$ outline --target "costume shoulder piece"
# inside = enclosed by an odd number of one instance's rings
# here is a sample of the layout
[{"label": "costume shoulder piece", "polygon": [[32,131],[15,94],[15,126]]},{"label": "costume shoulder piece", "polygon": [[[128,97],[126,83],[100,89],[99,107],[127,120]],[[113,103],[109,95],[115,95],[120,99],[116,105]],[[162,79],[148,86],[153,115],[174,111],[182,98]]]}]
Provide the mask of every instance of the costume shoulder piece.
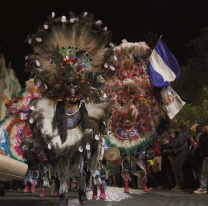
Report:
[{"label": "costume shoulder piece", "polygon": [[166,121],[162,115],[162,110],[160,88],[156,88],[151,84],[147,70],[147,62],[151,52],[151,49],[147,46],[145,42],[130,43],[125,40],[123,40],[122,44],[114,48],[114,55],[111,56],[105,64],[106,69],[107,79],[105,86],[104,91],[117,105],[112,112],[111,119],[108,124],[110,132],[106,138],[108,146],[114,146],[120,149],[121,153],[127,153],[132,152],[151,143],[155,134],[160,131],[160,121]]}]

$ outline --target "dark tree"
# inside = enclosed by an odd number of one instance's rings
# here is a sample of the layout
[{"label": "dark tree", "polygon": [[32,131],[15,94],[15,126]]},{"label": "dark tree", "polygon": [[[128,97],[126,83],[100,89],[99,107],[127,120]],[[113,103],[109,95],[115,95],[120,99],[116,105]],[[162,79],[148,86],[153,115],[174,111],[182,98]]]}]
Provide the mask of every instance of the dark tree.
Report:
[{"label": "dark tree", "polygon": [[149,31],[148,32],[145,36],[144,34],[145,40],[146,42],[151,49],[155,49],[154,48],[159,38],[159,35],[157,33],[153,33]]},{"label": "dark tree", "polygon": [[204,88],[208,88],[208,28],[203,28],[199,37],[195,39],[190,40],[188,44],[186,45],[192,48],[192,52],[189,58],[181,68],[181,74],[179,80],[176,81],[172,83],[172,86],[177,92],[181,97],[182,99],[188,103],[192,103],[194,105],[200,105],[204,100],[206,96],[206,89]]}]

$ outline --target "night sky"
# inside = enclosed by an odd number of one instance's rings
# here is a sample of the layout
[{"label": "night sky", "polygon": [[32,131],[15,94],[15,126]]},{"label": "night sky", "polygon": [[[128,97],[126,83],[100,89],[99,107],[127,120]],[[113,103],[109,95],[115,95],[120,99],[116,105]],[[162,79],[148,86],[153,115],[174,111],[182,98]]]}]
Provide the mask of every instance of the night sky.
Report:
[{"label": "night sky", "polygon": [[47,19],[47,15],[55,11],[56,17],[64,16],[68,17],[69,11],[74,11],[77,16],[83,11],[87,11],[95,14],[95,19],[100,20],[104,23],[103,27],[107,26],[113,33],[112,42],[118,44],[124,39],[132,42],[145,41],[144,36],[149,31],[163,35],[162,39],[176,57],[181,66],[191,53],[191,49],[185,46],[188,41],[199,36],[201,29],[208,26],[208,0],[122,0],[64,0],[39,0],[35,1],[31,0],[2,0],[0,4],[0,41],[1,51],[4,55],[7,63],[11,62],[16,74],[19,79],[22,86],[25,86],[25,81],[29,78],[29,74],[23,71],[25,63],[24,59],[27,54],[31,52],[31,48],[23,41],[28,34],[36,32],[37,28]]}]

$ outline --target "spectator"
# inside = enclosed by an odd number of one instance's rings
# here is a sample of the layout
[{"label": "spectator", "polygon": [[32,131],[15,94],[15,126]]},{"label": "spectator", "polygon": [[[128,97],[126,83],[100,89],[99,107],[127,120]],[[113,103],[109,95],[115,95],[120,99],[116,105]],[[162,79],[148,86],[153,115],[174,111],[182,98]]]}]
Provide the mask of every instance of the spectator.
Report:
[{"label": "spectator", "polygon": [[200,188],[194,193],[206,193],[205,189],[207,189],[208,184],[207,179],[208,181],[208,121],[204,123],[203,128],[203,133],[199,138],[199,149],[200,155],[203,160],[202,168],[202,172],[200,184]]},{"label": "spectator", "polygon": [[190,135],[189,140],[189,154],[187,160],[187,166],[185,171],[185,175],[187,180],[186,185],[186,190],[184,190],[184,192],[188,192],[190,195],[196,187],[196,176],[194,168],[194,159],[193,152],[195,144],[195,135]]},{"label": "spectator", "polygon": [[203,125],[198,125],[196,128],[196,142],[198,140],[202,133],[203,127]]},{"label": "spectator", "polygon": [[[167,144],[169,144],[169,140],[165,139],[164,142],[164,143],[160,148],[162,156],[162,165],[161,174],[163,178],[162,179],[162,183],[163,189],[167,189],[171,190],[175,185],[175,181],[174,174],[173,172],[171,163],[169,157],[170,152],[169,151],[167,148]],[[171,139],[174,139],[172,136]]]},{"label": "spectator", "polygon": [[146,183],[148,188],[150,188],[152,184],[152,178],[153,170],[149,160],[152,160],[154,157],[154,153],[152,148],[149,144],[149,146],[147,146],[145,150],[145,154],[144,161],[146,169],[147,183]]},{"label": "spectator", "polygon": [[200,186],[202,170],[202,166],[203,160],[200,155],[199,146],[199,137],[200,137],[202,133],[203,125],[198,125],[196,128],[196,142],[194,146],[194,148],[191,153],[194,158],[194,168],[196,176],[197,182],[197,188],[201,187]]},{"label": "spectator", "polygon": [[175,146],[177,142],[177,138],[179,133],[180,132],[176,131],[175,130],[174,135],[171,135],[170,140],[171,141],[167,140],[166,141],[166,148],[167,148],[165,152],[165,153],[169,155],[169,158],[171,165],[175,178],[176,183],[175,187],[170,190],[174,191],[179,190],[181,187],[180,181],[177,175],[177,157],[175,153],[173,151],[174,144]]},{"label": "spectator", "polygon": [[157,182],[159,186],[158,189],[162,188],[161,187],[161,172],[162,158],[161,153],[159,149],[156,149],[153,151],[155,155],[155,157],[152,162],[152,160],[150,160],[150,163],[153,169],[152,184],[152,188],[151,186],[150,190],[155,189],[157,189],[156,182]]},{"label": "spectator", "polygon": [[188,146],[188,141],[189,137],[186,131],[186,127],[184,125],[180,125],[179,128],[179,134],[177,138],[176,144],[174,145],[173,152],[176,154],[177,158],[177,167],[176,174],[180,182],[180,187],[175,191],[179,191],[182,189],[186,189],[184,176],[187,165],[187,158],[189,153]]}]

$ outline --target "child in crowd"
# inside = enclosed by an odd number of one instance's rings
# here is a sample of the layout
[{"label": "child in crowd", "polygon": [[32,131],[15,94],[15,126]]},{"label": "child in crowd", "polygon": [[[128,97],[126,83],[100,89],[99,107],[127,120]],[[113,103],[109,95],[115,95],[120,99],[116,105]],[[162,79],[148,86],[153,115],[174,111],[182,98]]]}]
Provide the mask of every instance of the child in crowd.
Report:
[{"label": "child in crowd", "polygon": [[[159,149],[156,149],[152,152],[154,152],[155,157],[152,162],[152,160],[150,160],[150,165],[151,165],[153,169],[152,184],[152,188],[151,186],[150,190],[153,189],[160,189],[161,185],[161,170],[162,158],[161,153]],[[156,182],[158,183],[159,187],[156,186]]]}]

